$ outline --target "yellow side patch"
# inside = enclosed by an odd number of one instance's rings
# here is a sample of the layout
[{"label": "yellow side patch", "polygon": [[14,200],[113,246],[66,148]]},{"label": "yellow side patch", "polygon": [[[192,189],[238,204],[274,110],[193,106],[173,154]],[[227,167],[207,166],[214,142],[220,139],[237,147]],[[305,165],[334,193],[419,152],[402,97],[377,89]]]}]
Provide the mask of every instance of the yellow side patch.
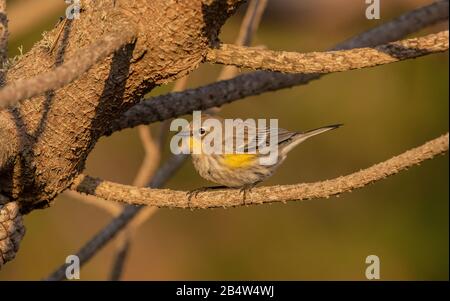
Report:
[{"label": "yellow side patch", "polygon": [[258,155],[252,154],[225,154],[223,157],[223,163],[227,166],[233,168],[239,168],[248,166],[252,164],[257,156]]},{"label": "yellow side patch", "polygon": [[192,152],[194,152],[194,149],[198,149],[196,150],[200,151],[202,150],[202,146],[201,141],[200,142],[197,138],[189,137],[189,150]]}]

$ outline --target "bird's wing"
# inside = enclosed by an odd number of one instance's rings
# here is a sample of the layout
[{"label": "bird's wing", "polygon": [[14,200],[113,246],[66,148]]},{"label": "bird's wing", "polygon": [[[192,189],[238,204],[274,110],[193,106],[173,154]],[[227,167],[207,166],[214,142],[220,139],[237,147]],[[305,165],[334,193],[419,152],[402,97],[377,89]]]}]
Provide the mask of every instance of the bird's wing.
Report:
[{"label": "bird's wing", "polygon": [[290,141],[293,136],[297,135],[297,133],[280,128],[263,127],[259,128],[254,125],[254,123],[244,121],[239,125],[242,126],[241,131],[236,131],[233,137],[233,142],[235,143],[237,152],[249,152],[254,151],[258,152],[258,149],[261,149],[265,147],[269,147],[271,142],[271,138],[274,134],[277,138],[276,145],[283,145]]}]

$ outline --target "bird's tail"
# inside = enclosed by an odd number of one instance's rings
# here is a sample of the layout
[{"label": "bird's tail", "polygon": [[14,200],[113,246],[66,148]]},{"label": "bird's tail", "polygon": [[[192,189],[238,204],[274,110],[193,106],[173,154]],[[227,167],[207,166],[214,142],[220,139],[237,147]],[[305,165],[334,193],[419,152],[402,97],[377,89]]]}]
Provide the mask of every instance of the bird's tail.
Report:
[{"label": "bird's tail", "polygon": [[287,153],[300,144],[306,140],[312,137],[326,132],[332,130],[336,129],[342,126],[344,124],[336,124],[332,125],[329,125],[299,133],[295,135],[292,139],[292,142],[285,147],[283,149],[283,153]]}]

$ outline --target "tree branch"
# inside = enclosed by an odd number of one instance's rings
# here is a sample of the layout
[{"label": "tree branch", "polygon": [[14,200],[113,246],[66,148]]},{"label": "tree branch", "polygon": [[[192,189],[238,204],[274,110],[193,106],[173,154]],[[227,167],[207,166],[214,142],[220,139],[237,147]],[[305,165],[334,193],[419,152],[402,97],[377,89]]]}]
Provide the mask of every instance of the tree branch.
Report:
[{"label": "tree branch", "polygon": [[[194,89],[187,90],[183,92],[166,94],[145,100],[131,108],[119,118],[111,123],[104,135],[109,135],[116,131],[124,129],[180,116],[196,110],[202,110],[221,105],[250,96],[300,85],[306,84],[315,79],[320,78],[321,74],[287,74],[262,71],[257,71],[240,75],[228,80],[218,82]],[[360,47],[368,47],[393,41],[431,25],[435,24],[448,18],[449,0],[443,0],[406,13],[373,29],[358,35],[336,46],[332,50],[346,49]]]},{"label": "tree branch", "polygon": [[[252,40],[260,23],[263,14],[267,5],[268,0],[253,0],[249,2],[249,3],[237,37],[234,43],[235,45],[244,46],[250,46]],[[224,66],[221,71],[218,80],[223,80],[231,78],[235,76],[238,72],[238,68],[231,66]]]},{"label": "tree branch", "polygon": [[[449,137],[448,133],[442,136],[376,165],[357,172],[330,180],[312,183],[261,187],[253,189],[247,196],[245,205],[323,198],[327,198],[357,189],[386,178],[421,162],[448,151]],[[74,182],[71,189],[84,193],[113,201],[137,205],[144,205],[168,208],[223,208],[239,206],[243,205],[243,199],[239,189],[227,189],[219,191],[211,191],[202,193],[195,197],[189,202],[185,191],[177,191],[166,189],[159,189],[141,188],[105,181],[85,175],[80,175]]]},{"label": "tree branch", "polygon": [[322,52],[301,53],[280,51],[274,51],[255,48],[224,44],[220,45],[218,49],[210,49],[206,57],[206,62],[237,66],[236,67],[256,69],[289,73],[302,73],[306,74],[315,73],[325,74],[335,72],[340,72],[382,65],[440,52],[447,51],[449,43],[449,36],[448,31],[443,31],[435,34],[430,34],[424,37],[408,39],[377,46],[373,48],[357,48],[349,50]]},{"label": "tree branch", "polygon": [[[118,238],[118,246],[116,249],[112,267],[109,280],[119,280],[123,272],[123,268],[130,248],[132,238],[142,224],[157,212],[158,208],[147,206],[140,211],[130,222]],[[236,40],[236,45],[250,45],[253,37],[260,22],[263,13],[267,4],[267,0],[251,0],[249,4],[242,22],[238,36]],[[143,171],[147,170],[151,170],[149,160],[159,163],[160,159],[161,146],[163,145],[169,129],[170,120],[166,120],[161,124],[160,131],[160,136],[157,143],[160,149],[151,151],[151,144],[144,138],[149,136],[142,133],[141,126],[138,127],[142,143],[145,147],[146,151],[146,155],[139,172],[134,184],[136,186],[142,186],[150,180],[152,175]],[[234,77],[238,69],[233,66],[224,66],[218,78],[218,80]],[[172,91],[177,92],[185,90],[188,76],[177,80]],[[156,158],[149,155],[156,154]],[[144,126],[147,130],[149,128]]]},{"label": "tree branch", "polygon": [[[73,22],[69,22],[60,45],[61,52],[70,59],[83,48],[111,33],[136,29],[137,33],[136,39],[100,61],[71,84],[38,96],[6,109],[0,109],[0,138],[18,146],[1,159],[0,182],[2,194],[14,200],[21,200],[23,213],[34,209],[47,207],[56,196],[67,188],[84,167],[88,155],[98,140],[109,127],[110,123],[139,101],[156,86],[180,78],[198,67],[211,44],[215,42],[221,27],[243,0],[212,1],[208,0],[175,1],[157,0],[120,0],[115,6],[113,1],[84,1],[80,18]],[[8,80],[12,82],[49,72],[55,66],[55,57],[48,54],[48,44],[59,34],[56,28],[49,32],[8,71]],[[5,145],[0,144],[0,154],[4,152]]]},{"label": "tree branch", "polygon": [[[403,36],[395,37],[387,41],[382,41],[386,36],[392,36],[391,29],[399,26],[399,30],[393,30],[395,35],[406,35],[411,28],[416,28],[415,24],[420,24],[420,28],[427,26],[440,20],[439,18],[447,18],[448,1],[440,1],[440,2],[421,9],[410,13],[404,15],[406,18],[399,18],[397,25],[385,32],[374,30],[370,33],[375,40],[380,39],[373,44],[379,44],[398,39]],[[251,74],[261,74],[260,80],[266,80],[266,82],[261,82],[251,83],[249,76],[249,81],[245,82],[241,85],[239,82],[247,77],[239,77],[239,80],[233,81],[225,81],[229,88],[229,91],[220,91],[225,95],[231,92],[232,96],[241,98],[245,96],[245,93],[250,93],[245,89],[254,87],[262,92],[268,91],[267,86],[271,86],[274,80],[279,81],[274,83],[274,85],[279,84],[274,90],[282,88],[285,83],[283,79],[293,79],[287,84],[296,85],[295,80],[299,80],[297,75],[289,75],[266,72],[252,72]],[[141,206],[127,208],[125,212],[106,227],[92,240],[82,249],[79,255],[81,255],[82,263],[86,261],[113,236],[133,217],[134,211],[140,210]],[[65,265],[63,266],[49,279],[55,280],[64,278]],[[311,76],[301,76],[303,81],[308,81],[315,78]],[[202,96],[212,99],[211,91],[205,90],[206,94]],[[360,39],[358,43],[365,44],[369,39]],[[391,22],[378,28],[382,28],[389,29],[387,25],[396,23]],[[359,45],[348,48],[368,46],[371,45]],[[220,84],[216,86],[212,85],[216,89],[222,87]],[[442,10],[443,2],[447,8]],[[237,89],[244,87],[242,93]],[[411,24],[403,27],[400,25],[410,23]],[[416,16],[419,20],[413,20]],[[174,109],[169,106],[168,110]],[[352,43],[346,42],[348,46]],[[178,115],[172,115],[173,118]],[[317,75],[313,75],[317,79]],[[169,105],[175,104],[171,102]],[[250,92],[255,94],[255,91]],[[188,106],[191,105],[188,101]],[[123,222],[124,218],[127,221]],[[179,108],[173,107],[177,110]]]},{"label": "tree branch", "polygon": [[[132,185],[139,187],[144,187],[152,178],[154,176],[161,161],[161,157],[162,145],[153,136],[149,127],[144,125],[138,127],[138,130],[141,143],[145,151],[144,159],[134,180]],[[153,207],[145,207],[133,218],[133,222],[127,225],[127,226],[116,239],[117,242],[111,271],[109,280],[120,280],[131,243],[132,239],[136,232],[140,224],[141,224],[156,212],[157,208]],[[124,207],[121,213],[125,211]]]},{"label": "tree branch", "polygon": [[[156,213],[158,208],[147,206],[140,211],[130,222],[117,239],[118,242],[113,261],[113,265],[110,274],[110,280],[120,280],[125,262],[128,255],[131,244],[131,240],[141,225]],[[263,13],[267,4],[267,0],[251,0],[249,4],[242,22],[238,36],[235,43],[238,45],[249,45],[253,37],[260,22]],[[160,157],[161,147],[165,141],[169,128],[170,120],[166,120],[161,124],[160,131],[160,136],[157,143],[160,149],[149,151],[151,144],[144,138],[149,136],[142,133],[142,126],[137,127],[140,133],[142,145],[147,145],[146,150],[146,155],[144,161],[141,166],[134,184],[136,186],[141,186],[150,181],[152,175],[144,171],[151,170],[150,161],[160,163]],[[236,75],[238,68],[231,66],[224,66],[217,80],[230,78]],[[177,80],[172,91],[177,92],[185,90],[188,76]],[[156,158],[150,155],[156,153]],[[149,128],[144,126],[147,130]]]},{"label": "tree branch", "polygon": [[406,36],[417,32],[425,28],[443,21],[447,20],[449,16],[449,0],[439,0],[430,4],[410,11],[392,20],[350,39],[336,45],[332,50],[341,50],[355,48],[375,46],[379,44],[383,44],[401,39]]},{"label": "tree branch", "polygon": [[74,54],[73,57],[63,64],[51,70],[28,79],[22,79],[7,85],[0,90],[0,108],[4,108],[15,103],[51,90],[60,88],[68,84],[77,79],[97,63],[124,45],[131,42],[136,33],[128,28],[124,28],[114,33],[105,36],[100,40]]},{"label": "tree branch", "polygon": [[[100,249],[109,241],[133,219],[144,206],[127,206],[119,216],[115,218],[76,253],[80,260],[80,265],[82,265],[95,255],[98,250]],[[172,156],[157,172],[149,186],[154,188],[163,186],[168,179],[174,174],[185,161],[186,155],[179,155],[177,156]],[[58,268],[55,272],[45,280],[56,281],[65,279],[65,273],[67,265],[66,263]]]}]

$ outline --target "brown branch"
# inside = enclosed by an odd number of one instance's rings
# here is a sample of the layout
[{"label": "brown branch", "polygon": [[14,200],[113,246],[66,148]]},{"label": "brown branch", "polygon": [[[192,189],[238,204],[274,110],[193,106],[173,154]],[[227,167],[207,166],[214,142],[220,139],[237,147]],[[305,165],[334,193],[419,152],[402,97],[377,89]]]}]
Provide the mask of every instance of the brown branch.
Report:
[{"label": "brown branch", "polygon": [[[267,5],[268,0],[253,0],[249,2],[247,10],[243,20],[241,24],[239,32],[234,44],[242,46],[250,46],[252,40],[260,23],[263,14]],[[221,71],[218,80],[223,80],[231,78],[235,76],[238,72],[238,68],[231,66],[225,66]]]},{"label": "brown branch", "polygon": [[140,140],[144,148],[145,152],[144,160],[141,165],[139,170],[132,184],[139,187],[145,186],[154,175],[158,167],[160,161],[161,153],[161,147],[157,141],[154,138],[148,126],[139,126],[138,129]]},{"label": "brown branch", "polygon": [[434,34],[430,34],[426,36],[399,41],[377,46],[373,48],[358,48],[347,50],[324,52],[301,53],[281,51],[274,51],[255,48],[223,44],[216,49],[210,49],[206,57],[206,62],[228,65],[232,65],[238,67],[281,72],[288,73],[302,73],[306,74],[315,73],[325,74],[335,72],[340,72],[371,67],[382,65],[435,53],[447,51],[449,43],[449,35],[448,31],[444,31]]},{"label": "brown branch", "polygon": [[[149,127],[144,125],[138,127],[139,137],[145,151],[144,159],[134,180],[132,185],[139,187],[143,187],[149,182],[156,172],[161,160],[161,145],[158,140],[155,140]],[[128,224],[116,239],[117,243],[109,280],[119,280],[122,274],[125,262],[131,243],[133,237],[137,231],[139,225],[156,212],[157,208],[153,207],[144,207],[133,219],[133,223]],[[123,213],[125,208],[120,212]]]},{"label": "brown branch", "polygon": [[[139,126],[138,129],[140,139],[145,151],[144,159],[133,182],[133,186],[142,187],[148,183],[155,173],[160,161],[160,146],[154,139],[148,126]],[[138,227],[155,212],[157,208],[153,207],[145,207],[133,220],[133,221],[117,238],[117,245],[115,253],[113,267],[110,274],[110,280],[119,280],[131,242],[131,240]],[[119,216],[126,209],[123,205],[118,203],[104,200],[93,196],[82,194],[72,190],[66,190],[65,194],[75,199],[83,202],[103,209],[115,217]]]},{"label": "brown branch", "polygon": [[[252,83],[244,80],[243,85],[238,84],[240,80],[232,81],[226,81],[227,84],[231,84],[230,89],[233,97],[237,97],[242,98],[245,93],[255,93],[256,90],[251,91],[245,90],[249,88],[261,89],[261,93],[267,91],[267,86],[272,87],[273,85],[280,84],[272,90],[281,89],[285,83],[281,80],[293,78],[288,84],[293,85],[298,84],[294,81],[299,80],[297,76],[288,75],[287,77],[280,77],[274,78],[270,77],[273,73],[265,72],[255,72],[251,74],[261,74],[260,80],[267,80],[263,82]],[[406,35],[410,29],[408,25],[403,27],[400,25],[409,23],[413,25],[411,28],[415,28],[414,24],[420,24],[420,28],[436,22],[448,16],[447,9],[441,10],[442,4],[434,4],[421,10],[421,15],[415,11],[407,14],[407,17],[398,19],[398,23],[400,30],[395,32],[395,34]],[[116,219],[98,235],[85,246],[80,252],[83,263],[92,256],[102,246],[124,226],[123,221],[131,219],[133,214],[132,210],[138,210],[142,207],[129,207],[129,209]],[[64,265],[58,271],[52,279],[64,279]],[[381,32],[372,31],[375,38],[381,39],[385,36],[392,36],[391,33],[378,34]],[[211,97],[211,90],[204,97]],[[311,76],[307,76],[306,81],[312,80]],[[242,91],[237,90],[238,87],[245,87]],[[383,43],[387,41],[379,41],[374,44]],[[367,45],[360,45],[356,47],[369,46]],[[393,41],[401,37],[392,38]],[[421,20],[414,20],[415,17]],[[264,77],[264,75],[269,75],[269,77]],[[224,94],[229,92],[224,90]],[[241,79],[247,79],[245,76]],[[304,81],[305,77],[300,80]],[[395,23],[391,21],[391,25]],[[178,116],[173,114],[173,117]],[[446,6],[448,9],[448,2]]]},{"label": "brown branch", "polygon": [[71,190],[67,190],[63,192],[67,197],[83,202],[90,205],[95,205],[95,206],[104,210],[110,214],[115,217],[119,215],[121,213],[123,206],[122,204],[117,203],[105,200],[94,196],[82,194],[78,192]]},{"label": "brown branch", "polygon": [[[124,208],[123,213],[126,222],[118,223],[124,219],[122,215],[115,219],[96,236],[104,239],[91,240],[82,250],[87,250],[90,242],[92,245],[90,249],[92,253],[82,264],[95,254],[106,242],[113,238],[114,234],[119,232],[123,227],[127,226],[124,233],[119,240],[110,276],[110,280],[118,280],[123,272],[123,268],[131,243],[132,236],[143,223],[156,212],[157,207],[138,207],[130,206]],[[250,4],[243,22],[245,26],[241,26],[238,43],[240,39],[251,40],[252,36],[248,36],[249,34],[253,35],[254,31],[259,23],[259,19],[266,4],[266,0],[257,1],[253,0]],[[184,162],[187,156],[173,156],[158,172],[154,179],[153,183],[149,184],[150,187],[158,187],[158,178],[162,178],[165,170],[170,170],[164,174],[168,179]],[[166,119],[161,125],[160,132],[161,132],[158,140],[159,146],[162,146],[166,137],[169,123]],[[176,81],[173,89],[174,93],[185,89],[187,84],[187,75]],[[94,199],[101,200],[92,196],[85,195],[84,201],[88,201]],[[111,202],[102,201],[103,206],[106,202],[109,210]],[[252,26],[252,30],[247,30],[246,26]],[[254,13],[250,14],[249,10],[256,10]],[[226,68],[224,66],[221,75],[223,75]],[[252,15],[251,21],[248,15]],[[69,191],[75,193],[79,195],[76,191]],[[63,277],[60,269],[60,276]],[[94,242],[98,242],[96,247]],[[137,210],[140,212],[136,215]],[[257,5],[252,4],[257,2]]]},{"label": "brown branch", "polygon": [[[167,120],[161,124],[159,136],[156,141],[151,134],[150,130],[146,125],[144,131],[138,126],[141,141],[144,147],[146,154],[134,182],[134,186],[144,186],[149,183],[157,171],[156,168],[159,164],[161,160],[161,156],[162,148],[165,142],[169,128],[170,122]],[[130,248],[133,237],[137,232],[141,225],[156,213],[157,209],[156,207],[145,207],[134,217],[130,221],[119,237],[111,271],[109,280],[119,280],[122,274],[124,265]],[[181,91],[186,88],[188,80],[188,76],[184,76],[176,81],[172,90],[173,91]],[[178,165],[181,166],[182,162],[181,160]]]},{"label": "brown branch", "polygon": [[246,46],[250,45],[256,32],[258,28],[263,14],[266,8],[268,0],[253,0],[250,1],[243,20],[241,24],[240,30],[237,38],[235,42],[236,45],[241,45]]},{"label": "brown branch", "polygon": [[[139,211],[138,215],[134,217],[122,232],[118,239],[118,245],[116,249],[109,280],[119,280],[123,272],[123,268],[130,248],[133,237],[142,224],[155,214],[158,208],[154,207],[146,207]],[[249,45],[258,27],[263,13],[267,4],[267,0],[251,0],[249,4],[242,22],[238,36],[235,43],[238,45]],[[159,150],[148,151],[149,147],[147,147],[146,155],[136,178],[141,180],[133,184],[139,187],[150,181],[152,174],[145,171],[152,170],[151,166],[156,164],[149,161],[159,163],[160,159],[161,146],[164,145],[171,120],[165,120],[161,123],[160,130],[160,135],[158,140]],[[220,80],[234,77],[238,71],[238,68],[231,66],[224,66],[218,78]],[[186,89],[188,76],[186,76],[176,81],[172,92],[178,92]],[[149,136],[142,133],[142,126],[139,126],[140,135],[143,145],[152,145],[146,139],[142,139]],[[156,154],[157,158],[150,156],[151,153]],[[147,130],[149,128],[144,126]]]},{"label": "brown branch", "polygon": [[[158,208],[149,206],[144,208],[134,217],[123,231],[118,239],[118,246],[116,250],[110,275],[110,280],[119,280],[123,272],[123,268],[131,245],[131,240],[141,225],[156,213]],[[141,140],[146,150],[146,155],[133,185],[139,187],[150,181],[152,174],[147,171],[153,170],[151,166],[156,164],[149,161],[160,163],[160,158],[161,146],[164,145],[171,120],[164,120],[161,125],[160,130],[160,135],[157,143],[151,143],[148,139],[151,135],[147,135],[142,132],[142,126],[139,126]],[[261,19],[263,13],[267,4],[267,0],[252,0],[250,2],[240,28],[238,36],[235,43],[238,45],[249,45],[251,42]],[[233,66],[224,66],[218,78],[218,80],[234,77],[239,69]],[[186,89],[188,76],[177,80],[172,91],[177,92],[182,91]],[[158,150],[151,146],[158,143]],[[151,156],[152,153],[156,154],[156,158]],[[148,127],[144,126],[148,130]]]},{"label": "brown branch", "polygon": [[4,108],[18,102],[45,92],[63,87],[68,84],[77,79],[97,63],[124,45],[131,42],[134,38],[136,33],[128,28],[122,28],[122,30],[116,32],[105,36],[100,40],[85,48],[80,50],[76,53],[68,60],[63,64],[47,72],[40,74],[28,79],[22,79],[7,85],[0,90],[0,108]]},{"label": "brown branch", "polygon": [[[124,266],[129,252],[131,242],[131,238],[127,233],[129,232],[123,232],[121,239],[120,237],[120,243],[117,248],[116,248],[112,267],[109,278],[110,281],[119,281],[122,275]],[[148,207],[147,207],[143,209],[148,209]],[[144,210],[139,211],[142,213],[143,211]],[[125,237],[123,237],[124,235],[128,235]]]},{"label": "brown branch", "polygon": [[[131,219],[136,216],[136,214],[145,206],[127,206],[121,214],[114,219],[97,234],[84,246],[76,253],[80,260],[80,265],[82,265],[95,255],[98,250],[100,249],[109,241],[121,230],[126,226]],[[182,155],[173,156],[158,170],[149,186],[154,188],[163,186],[168,179],[174,174],[185,161],[186,156]],[[55,281],[65,279],[66,263],[57,269],[53,274],[49,276],[46,280]]]},{"label": "brown branch", "polygon": [[[438,155],[448,151],[449,137],[448,133],[417,147],[405,152],[388,160],[363,170],[344,176],[329,180],[312,183],[261,187],[253,189],[247,196],[245,205],[257,204],[326,198],[354,190],[383,179]],[[205,192],[200,194],[189,202],[185,191],[177,191],[166,189],[139,188],[101,180],[84,175],[80,175],[74,182],[71,188],[77,191],[109,200],[129,204],[154,206],[166,208],[196,208],[200,209],[211,208],[223,208],[239,206],[243,205],[242,195],[238,189],[230,189]]]},{"label": "brown branch", "polygon": [[[21,199],[23,213],[48,206],[57,195],[66,190],[76,176],[83,170],[88,155],[98,140],[109,127],[111,121],[115,120],[131,107],[141,101],[143,96],[157,86],[180,78],[198,67],[211,44],[215,41],[222,26],[244,0],[212,1],[208,0],[173,1],[159,0],[120,0],[114,6],[112,1],[84,1],[80,19],[67,23],[59,52],[70,58],[88,45],[118,31],[137,30],[137,36],[134,43],[129,43],[96,64],[72,83],[6,109],[0,109],[0,138],[18,146],[12,154],[9,150],[0,170],[0,181],[3,194],[13,199]],[[48,53],[50,42],[57,36],[58,27],[50,31],[8,70],[8,80],[12,82],[28,78],[50,71],[56,64],[55,57]],[[4,151],[5,145],[0,144],[0,155]]]},{"label": "brown branch", "polygon": [[[250,72],[252,73],[243,74],[231,79],[214,83],[201,87],[178,93],[172,93],[151,98],[140,103],[131,108],[115,121],[111,123],[110,128],[106,131],[105,135],[124,129],[180,116],[196,110],[202,110],[224,104],[250,96],[258,95],[263,93],[306,84],[313,80],[320,78],[321,74],[287,74],[262,71]],[[449,0],[435,2],[427,6],[405,13],[397,18],[356,36],[336,46],[332,50],[367,47],[383,44],[397,40],[426,27],[448,19]]]}]

